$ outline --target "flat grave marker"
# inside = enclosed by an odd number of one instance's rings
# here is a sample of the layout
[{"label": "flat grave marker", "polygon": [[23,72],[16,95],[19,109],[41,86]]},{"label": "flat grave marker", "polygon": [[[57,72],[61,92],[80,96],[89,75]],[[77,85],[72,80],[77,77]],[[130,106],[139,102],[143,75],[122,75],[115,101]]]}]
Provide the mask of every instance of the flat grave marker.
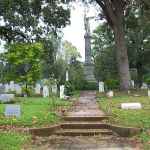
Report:
[{"label": "flat grave marker", "polygon": [[8,104],[10,105],[6,105],[5,110],[5,116],[8,117],[15,117],[13,116],[17,117],[20,117],[21,115],[21,110],[20,105],[14,105],[10,104],[12,105]]}]

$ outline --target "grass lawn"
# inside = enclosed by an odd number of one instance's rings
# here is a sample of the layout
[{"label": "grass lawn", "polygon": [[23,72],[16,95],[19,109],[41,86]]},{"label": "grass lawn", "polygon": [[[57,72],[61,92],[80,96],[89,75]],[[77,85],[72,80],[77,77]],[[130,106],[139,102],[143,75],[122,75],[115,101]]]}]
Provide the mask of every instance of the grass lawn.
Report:
[{"label": "grass lawn", "polygon": [[14,132],[15,133],[10,132],[12,133],[8,132],[1,132],[0,135],[0,150],[21,150],[22,145],[26,143],[30,140],[31,137],[28,135],[16,133]]},{"label": "grass lawn", "polygon": [[19,104],[21,107],[21,117],[19,118],[7,118],[4,116],[5,106],[7,104],[0,104],[0,125],[8,125],[25,126],[29,127],[33,126],[35,127],[48,125],[49,124],[56,123],[58,122],[60,118],[56,115],[55,110],[58,108],[63,107],[69,107],[71,104],[71,102],[65,101],[55,97],[50,97],[52,98],[16,98],[16,103],[14,104]]},{"label": "grass lawn", "polygon": [[[144,143],[146,143],[150,142],[150,135],[147,133],[150,128],[150,99],[147,95],[146,97],[147,92],[138,93],[134,92],[132,95],[132,91],[130,95],[123,93],[119,93],[118,91],[113,98],[107,98],[106,96],[98,94],[100,107],[103,111],[109,114],[110,116],[109,122],[113,124],[121,125],[125,126],[138,127],[142,128],[144,131],[143,133],[139,135],[139,136]],[[140,110],[122,110],[120,107],[122,102],[123,103],[125,102],[139,102],[141,103],[143,108]],[[150,145],[148,144],[146,144],[147,150],[150,149]],[[139,97],[135,96],[137,95],[141,95]]]}]

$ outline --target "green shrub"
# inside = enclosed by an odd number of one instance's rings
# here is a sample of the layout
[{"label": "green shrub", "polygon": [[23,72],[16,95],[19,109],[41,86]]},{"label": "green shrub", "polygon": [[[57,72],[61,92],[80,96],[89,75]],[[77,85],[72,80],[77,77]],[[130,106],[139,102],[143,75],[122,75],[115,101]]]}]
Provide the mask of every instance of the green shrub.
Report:
[{"label": "green shrub", "polygon": [[22,89],[22,93],[27,95],[28,96],[32,96],[34,93],[33,88],[30,86],[25,87],[27,86],[23,86]]},{"label": "green shrub", "polygon": [[97,90],[97,83],[95,82],[90,81],[92,82],[90,82],[86,81],[84,85],[83,90]]},{"label": "green shrub", "polygon": [[73,93],[75,89],[72,83],[71,85],[71,82],[67,81],[66,81],[65,84],[65,95],[69,96],[73,95]]},{"label": "green shrub", "polygon": [[144,76],[144,81],[145,83],[150,84],[150,74]]},{"label": "green shrub", "polygon": [[118,89],[119,87],[119,81],[114,79],[109,79],[105,81],[105,83],[108,89]]}]

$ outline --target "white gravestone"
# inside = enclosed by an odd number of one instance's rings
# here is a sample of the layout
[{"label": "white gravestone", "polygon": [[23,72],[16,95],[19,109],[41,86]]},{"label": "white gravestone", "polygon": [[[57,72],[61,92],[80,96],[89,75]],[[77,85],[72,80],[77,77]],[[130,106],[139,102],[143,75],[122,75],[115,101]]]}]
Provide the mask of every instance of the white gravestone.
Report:
[{"label": "white gravestone", "polygon": [[43,86],[43,97],[49,97],[49,89],[47,85]]},{"label": "white gravestone", "polygon": [[66,74],[66,81],[69,81],[69,73],[67,69]]},{"label": "white gravestone", "polygon": [[52,85],[52,93],[57,94],[57,84],[53,84],[55,85]]},{"label": "white gravestone", "polygon": [[8,117],[15,117],[13,116],[17,117],[20,117],[21,113],[20,105],[6,105],[5,110],[5,116]]},{"label": "white gravestone", "polygon": [[15,95],[13,94],[0,94],[0,101],[3,102],[8,102],[12,100],[13,98],[14,100]]},{"label": "white gravestone", "polygon": [[35,90],[35,94],[40,94],[41,92],[41,85],[40,84],[36,84]]},{"label": "white gravestone", "polygon": [[5,87],[5,93],[9,92],[10,88],[9,84],[8,83],[4,85]]},{"label": "white gravestone", "polygon": [[20,85],[19,84],[15,84],[15,88],[16,94],[22,94],[22,89]]},{"label": "white gravestone", "polygon": [[150,90],[148,90],[148,97],[150,97]]},{"label": "white gravestone", "polygon": [[110,98],[114,96],[114,92],[113,91],[109,91],[107,94],[108,97]]},{"label": "white gravestone", "polygon": [[10,81],[10,86],[9,84],[10,88],[10,91],[15,91],[15,86],[14,81]]},{"label": "white gravestone", "polygon": [[122,109],[141,109],[142,107],[143,106],[139,103],[122,103],[121,106]]},{"label": "white gravestone", "polygon": [[63,99],[65,98],[64,91],[64,85],[61,85],[60,88],[60,98]]},{"label": "white gravestone", "polygon": [[141,87],[141,89],[148,89],[148,85],[145,83],[143,83]]},{"label": "white gravestone", "polygon": [[132,80],[131,79],[130,84],[133,89],[135,87],[135,83],[134,80]]},{"label": "white gravestone", "polygon": [[99,82],[99,92],[104,92],[104,82]]}]

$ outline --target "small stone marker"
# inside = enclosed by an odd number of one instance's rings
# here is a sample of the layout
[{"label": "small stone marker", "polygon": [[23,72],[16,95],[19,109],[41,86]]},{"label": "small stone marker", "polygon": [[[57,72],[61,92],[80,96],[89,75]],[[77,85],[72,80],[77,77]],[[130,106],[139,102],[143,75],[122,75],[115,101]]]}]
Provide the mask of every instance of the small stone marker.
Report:
[{"label": "small stone marker", "polygon": [[40,94],[41,92],[41,85],[40,84],[36,84],[35,89],[35,94]]},{"label": "small stone marker", "polygon": [[104,82],[100,81],[102,82],[99,82],[99,92],[104,92]]},{"label": "small stone marker", "polygon": [[0,101],[3,102],[8,102],[12,100],[13,98],[14,100],[15,95],[13,94],[0,94]]},{"label": "small stone marker", "polygon": [[148,89],[148,85],[145,83],[143,83],[141,87],[141,89]]},{"label": "small stone marker", "polygon": [[6,105],[5,110],[5,116],[8,117],[15,117],[13,116],[17,117],[20,117],[21,113],[20,105]]},{"label": "small stone marker", "polygon": [[134,88],[135,87],[135,83],[134,80],[131,80],[130,82],[131,88]]},{"label": "small stone marker", "polygon": [[43,97],[46,98],[44,97],[49,97],[49,89],[47,85],[43,86]]},{"label": "small stone marker", "polygon": [[148,97],[150,97],[150,90],[148,90]]},{"label": "small stone marker", "polygon": [[5,93],[9,92],[10,88],[9,84],[8,83],[4,85],[5,87]]},{"label": "small stone marker", "polygon": [[10,85],[8,86],[10,86],[10,90],[13,91],[15,91],[15,86],[14,81],[10,81]]},{"label": "small stone marker", "polygon": [[121,106],[122,109],[141,109],[142,107],[141,103],[122,103]]},{"label": "small stone marker", "polygon": [[110,98],[114,96],[114,92],[113,91],[109,91],[107,94],[108,97]]},{"label": "small stone marker", "polygon": [[66,74],[66,81],[69,81],[69,73],[67,69]]},{"label": "small stone marker", "polygon": [[52,87],[52,93],[57,94],[57,84],[53,84]]},{"label": "small stone marker", "polygon": [[60,98],[63,99],[65,98],[64,91],[64,85],[61,85],[60,88]]},{"label": "small stone marker", "polygon": [[20,85],[19,84],[15,84],[15,88],[16,94],[22,94],[22,89]]}]

